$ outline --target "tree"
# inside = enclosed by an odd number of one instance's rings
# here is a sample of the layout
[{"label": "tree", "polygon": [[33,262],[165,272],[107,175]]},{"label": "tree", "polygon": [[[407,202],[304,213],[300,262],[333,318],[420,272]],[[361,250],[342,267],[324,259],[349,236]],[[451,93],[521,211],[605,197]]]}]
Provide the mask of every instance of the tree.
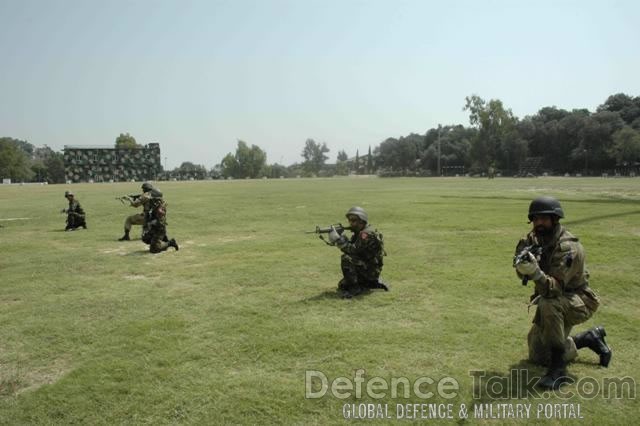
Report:
[{"label": "tree", "polygon": [[636,119],[640,118],[640,97],[633,98],[623,93],[619,93],[608,97],[604,104],[600,105],[597,110],[599,112],[607,111],[619,113],[620,117],[629,125],[633,123]]},{"label": "tree", "polygon": [[613,144],[610,150],[610,154],[614,157],[618,165],[624,164],[640,162],[640,133],[630,127],[626,126],[625,127],[613,134]]},{"label": "tree", "polygon": [[28,181],[34,176],[34,172],[31,170],[30,163],[30,159],[26,153],[20,148],[26,142],[7,137],[0,138],[0,178],[9,178],[15,181]]},{"label": "tree", "polygon": [[190,179],[201,180],[206,178],[208,174],[206,168],[201,165],[197,165],[191,162],[183,162],[180,166],[172,171],[172,175],[177,176],[182,179]]},{"label": "tree", "polygon": [[373,171],[373,162],[372,157],[371,146],[369,146],[366,164],[366,172],[367,174],[371,174]]},{"label": "tree", "polygon": [[306,173],[317,175],[320,171],[329,157],[324,154],[331,152],[325,143],[320,144],[309,138],[306,140],[304,148],[301,155],[305,160],[303,163],[303,167]]},{"label": "tree", "polygon": [[256,145],[248,146],[246,142],[238,140],[235,156],[229,152],[223,159],[221,163],[221,172],[224,177],[243,178],[256,178],[270,173],[270,171],[265,169],[267,156],[265,152]]},{"label": "tree", "polygon": [[341,175],[343,176],[348,175],[349,170],[348,169],[348,156],[345,151],[342,150],[338,152],[336,166],[336,173],[337,175]]},{"label": "tree", "polygon": [[239,177],[239,172],[240,168],[238,162],[236,158],[232,153],[228,153],[223,159],[220,164],[221,173],[224,178],[235,178]]},{"label": "tree", "polygon": [[118,149],[130,149],[137,148],[140,146],[136,142],[135,138],[128,133],[124,134],[122,133],[115,139],[115,147]]},{"label": "tree", "polygon": [[397,174],[408,174],[408,172],[415,169],[418,163],[418,145],[421,144],[424,138],[418,135],[410,134],[409,136],[398,139],[390,138],[381,143],[376,151],[378,155],[378,162],[379,166],[387,171],[398,172]]},{"label": "tree", "polygon": [[46,178],[49,183],[65,183],[65,178],[64,155],[59,152],[55,152],[44,160],[44,164],[46,168],[46,172],[47,174]]},{"label": "tree", "polygon": [[512,145],[519,138],[514,134],[518,120],[509,109],[505,109],[501,101],[493,98],[488,103],[475,94],[465,98],[466,103],[464,109],[470,112],[470,124],[478,129],[478,134],[472,145],[472,151],[473,165],[483,171],[487,169],[489,165],[494,164],[499,168],[505,169],[509,167],[501,150],[507,145]]},{"label": "tree", "polygon": [[265,152],[257,146],[253,145],[250,147],[243,141],[239,139],[236,151],[236,159],[238,163],[240,172],[240,178],[256,178],[260,177],[260,172],[266,164],[267,157]]},{"label": "tree", "polygon": [[613,134],[624,127],[624,122],[617,112],[601,111],[586,118],[580,132],[580,144],[572,150],[570,157],[573,162],[574,169],[580,169],[582,164],[584,164],[585,172],[592,170],[599,170],[613,168],[615,164],[615,160],[611,154],[613,142]]}]

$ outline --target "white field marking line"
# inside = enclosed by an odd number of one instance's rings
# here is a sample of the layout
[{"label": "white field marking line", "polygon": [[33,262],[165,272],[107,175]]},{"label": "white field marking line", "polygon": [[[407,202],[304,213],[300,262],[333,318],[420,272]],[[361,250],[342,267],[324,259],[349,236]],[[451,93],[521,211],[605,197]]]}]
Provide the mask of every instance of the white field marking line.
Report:
[{"label": "white field marking line", "polygon": [[0,221],[8,221],[25,220],[29,220],[32,218],[2,218],[4,219],[0,219]]}]

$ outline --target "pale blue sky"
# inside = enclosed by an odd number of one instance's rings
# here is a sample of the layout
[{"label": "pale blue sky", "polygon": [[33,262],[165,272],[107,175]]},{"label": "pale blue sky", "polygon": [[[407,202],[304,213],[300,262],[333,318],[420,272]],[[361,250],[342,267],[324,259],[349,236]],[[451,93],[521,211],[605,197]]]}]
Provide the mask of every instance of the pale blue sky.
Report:
[{"label": "pale blue sky", "polygon": [[364,153],[387,138],[422,132],[441,123],[469,125],[467,112],[462,111],[465,96],[476,94],[486,99],[498,98],[521,119],[545,106],[594,109],[610,95],[620,92],[640,96],[640,1],[426,1],[338,1],[282,0],[186,1],[0,0],[0,134],[59,149],[66,145],[111,145],[119,133],[130,132],[140,143],[159,142],[170,169],[188,160],[210,168],[235,149],[238,138],[266,150],[269,164],[301,162],[300,154],[307,138],[327,143],[332,161],[339,150]]}]

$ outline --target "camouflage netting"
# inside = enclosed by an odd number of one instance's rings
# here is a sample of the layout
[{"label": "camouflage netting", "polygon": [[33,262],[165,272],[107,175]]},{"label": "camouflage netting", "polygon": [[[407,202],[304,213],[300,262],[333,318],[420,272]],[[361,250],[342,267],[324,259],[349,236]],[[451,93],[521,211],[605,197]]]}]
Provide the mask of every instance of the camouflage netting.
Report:
[{"label": "camouflage netting", "polygon": [[86,146],[82,147],[70,146],[64,146],[64,159],[66,180],[73,182],[85,182],[130,181],[155,180],[158,174],[162,172],[160,148],[158,143],[151,143],[143,147],[124,149]]}]

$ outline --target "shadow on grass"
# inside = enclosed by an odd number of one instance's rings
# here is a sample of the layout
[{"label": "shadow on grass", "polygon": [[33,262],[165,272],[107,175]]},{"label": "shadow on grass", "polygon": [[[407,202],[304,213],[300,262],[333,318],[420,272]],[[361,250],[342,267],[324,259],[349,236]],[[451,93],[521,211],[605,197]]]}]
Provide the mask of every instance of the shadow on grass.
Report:
[{"label": "shadow on grass", "polygon": [[[543,389],[537,386],[538,381],[546,373],[546,368],[532,363],[525,359],[510,366],[507,372],[478,370],[470,372],[473,378],[472,398],[467,404],[470,411],[483,404],[489,404],[503,403],[508,400],[519,400],[526,404],[532,400],[546,399],[551,391]],[[576,377],[570,373],[566,375],[575,383]],[[489,406],[482,406],[481,410],[487,411]]]},{"label": "shadow on grass", "polygon": [[138,251],[134,251],[126,253],[125,256],[136,256],[153,255],[148,251],[150,250],[136,250]]},{"label": "shadow on grass", "polygon": [[341,293],[337,290],[326,290],[317,295],[302,299],[301,302],[310,302],[321,301],[336,300],[336,299],[348,301],[349,300],[357,300],[362,299],[367,296],[375,292],[369,288],[361,293],[356,296],[351,298],[347,298],[343,297]]},{"label": "shadow on grass", "polygon": [[581,219],[569,220],[564,223],[567,225],[572,225],[598,221],[606,219],[640,214],[640,210],[636,210],[634,211],[625,212],[606,215],[594,216]]},{"label": "shadow on grass", "polygon": [[[625,198],[618,198],[613,197],[609,198],[589,199],[567,199],[563,202],[572,203],[604,204],[638,204],[638,200]],[[466,196],[450,195],[439,195],[438,198],[451,199],[458,199],[467,200],[471,199],[492,200],[502,200],[525,201],[530,202],[533,197],[513,196],[472,196],[464,195]],[[417,202],[415,204],[429,204],[432,202]]]}]

